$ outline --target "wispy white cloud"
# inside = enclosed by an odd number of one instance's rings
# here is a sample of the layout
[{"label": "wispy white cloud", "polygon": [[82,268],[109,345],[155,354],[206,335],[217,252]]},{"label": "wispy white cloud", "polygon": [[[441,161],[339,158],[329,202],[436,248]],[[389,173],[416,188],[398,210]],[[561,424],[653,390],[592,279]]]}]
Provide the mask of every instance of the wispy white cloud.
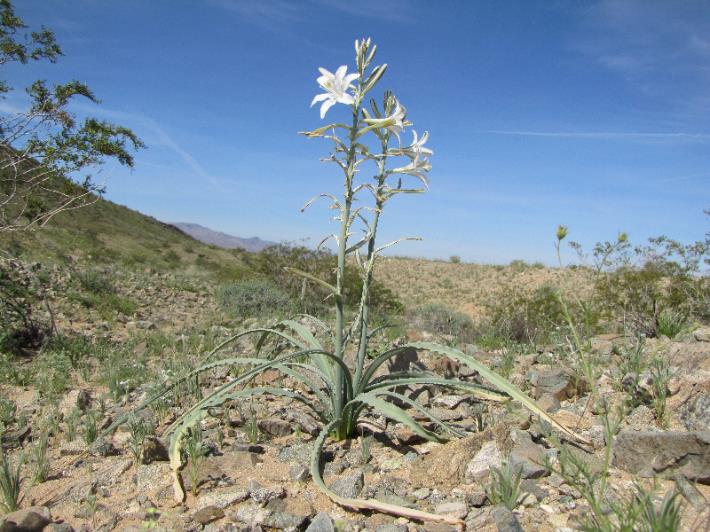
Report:
[{"label": "wispy white cloud", "polygon": [[223,193],[225,189],[221,182],[205,169],[195,157],[178,143],[154,118],[142,113],[127,112],[109,109],[98,106],[94,107],[84,104],[77,103],[72,106],[79,112],[85,113],[112,120],[124,121],[126,126],[136,129],[141,129],[151,136],[151,140],[145,140],[148,145],[152,144],[162,146],[175,154],[194,174],[207,182],[217,190]]},{"label": "wispy white cloud", "polygon": [[482,130],[475,133],[517,136],[581,139],[632,141],[676,141],[699,142],[706,142],[710,141],[710,134],[702,133],[674,132],[600,132],[550,131],[513,130]]}]

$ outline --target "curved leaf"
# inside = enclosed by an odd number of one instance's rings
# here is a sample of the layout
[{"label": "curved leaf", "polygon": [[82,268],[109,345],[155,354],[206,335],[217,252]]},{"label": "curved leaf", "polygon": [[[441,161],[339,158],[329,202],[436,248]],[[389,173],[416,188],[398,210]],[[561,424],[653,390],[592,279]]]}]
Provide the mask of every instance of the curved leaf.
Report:
[{"label": "curved leaf", "polygon": [[449,357],[465,364],[475,370],[486,380],[499,389],[504,392],[527,408],[532,412],[565,434],[583,443],[590,445],[589,441],[563,425],[546,412],[524,393],[506,379],[492,371],[486,366],[472,357],[458,350],[430,342],[415,342],[407,345],[416,349],[423,350]]}]

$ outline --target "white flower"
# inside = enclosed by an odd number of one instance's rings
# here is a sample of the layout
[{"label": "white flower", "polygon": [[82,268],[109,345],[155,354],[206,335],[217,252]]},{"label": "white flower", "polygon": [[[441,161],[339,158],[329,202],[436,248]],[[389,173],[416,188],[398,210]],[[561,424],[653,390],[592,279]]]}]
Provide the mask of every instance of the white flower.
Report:
[{"label": "white flower", "polygon": [[394,133],[399,140],[399,134],[403,131],[405,124],[406,112],[406,108],[403,106],[395,99],[395,108],[390,116],[383,118],[367,118],[363,120],[369,127],[369,129],[376,128],[386,128],[389,132]]},{"label": "white flower", "polygon": [[320,109],[320,116],[322,120],[329,108],[336,103],[342,103],[348,105],[354,104],[354,97],[346,91],[352,87],[351,83],[359,76],[357,73],[347,74],[347,65],[341,65],[334,74],[321,67],[319,70],[322,75],[317,78],[317,82],[327,92],[315,96],[311,104],[311,108],[316,102],[323,102]]},{"label": "white flower", "polygon": [[427,185],[427,180],[426,173],[431,170],[431,165],[426,157],[421,157],[420,155],[416,155],[408,165],[393,169],[391,173],[414,175]]},{"label": "white flower", "polygon": [[406,108],[400,104],[396,99],[395,101],[395,108],[391,116],[387,118],[388,121],[392,121],[392,124],[387,126],[386,129],[395,134],[399,140],[399,133],[403,132],[404,126],[404,121],[406,114]]},{"label": "white flower", "polygon": [[405,155],[411,159],[415,159],[422,156],[424,158],[433,155],[433,151],[430,149],[423,146],[428,141],[428,132],[425,132],[419,140],[417,132],[413,130],[413,141],[411,145],[394,151],[399,155]]}]

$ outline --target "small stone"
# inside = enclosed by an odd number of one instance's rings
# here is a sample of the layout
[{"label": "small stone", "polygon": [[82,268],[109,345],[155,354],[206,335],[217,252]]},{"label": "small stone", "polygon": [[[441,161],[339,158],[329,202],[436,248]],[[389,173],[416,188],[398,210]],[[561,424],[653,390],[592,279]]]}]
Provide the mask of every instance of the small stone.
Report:
[{"label": "small stone", "polygon": [[302,482],[307,480],[310,476],[309,468],[301,464],[294,464],[289,469],[289,476],[293,481],[297,481]]},{"label": "small stone", "polygon": [[44,506],[33,506],[28,508],[19,510],[8,514],[1,518],[0,530],[10,532],[39,532],[52,521],[50,510]]},{"label": "small stone", "polygon": [[168,450],[164,443],[158,437],[152,436],[146,436],[143,443],[142,462],[144,464],[149,464],[155,461],[169,461],[169,455]]},{"label": "small stone", "polygon": [[461,519],[465,518],[468,513],[468,508],[466,503],[462,501],[456,501],[452,502],[448,502],[440,504],[436,506],[435,513],[443,515],[447,515],[453,517]]},{"label": "small stone", "polygon": [[503,457],[499,450],[495,441],[489,441],[484,443],[468,464],[466,468],[465,479],[468,482],[474,482],[485,478],[489,475],[491,468],[498,468],[502,466]]},{"label": "small stone", "polygon": [[696,341],[701,342],[710,342],[710,327],[703,327],[705,328],[700,328],[694,331],[693,335]]},{"label": "small stone", "polygon": [[543,465],[544,461],[544,449],[540,446],[534,443],[528,433],[520,430],[516,430],[511,433],[516,441],[508,459],[508,463],[514,468],[519,468],[521,472],[521,478],[527,479],[532,478],[539,478],[550,473]]},{"label": "small stone", "polygon": [[454,409],[462,402],[466,399],[466,396],[460,395],[439,395],[434,398],[432,402],[434,406],[444,408]]},{"label": "small stone", "polygon": [[341,497],[348,498],[356,498],[362,490],[364,485],[364,477],[362,472],[358,471],[345,476],[338,479],[331,484],[330,489]]},{"label": "small stone", "polygon": [[199,509],[210,507],[216,507],[222,509],[224,509],[236,503],[245,501],[249,498],[250,494],[248,490],[244,489],[233,489],[231,490],[217,493],[213,492],[202,495],[197,499],[196,507]]},{"label": "small stone", "polygon": [[496,525],[499,532],[524,532],[524,531],[513,512],[504,506],[497,506],[492,513]]},{"label": "small stone", "polygon": [[478,508],[483,506],[487,499],[487,495],[484,489],[479,489],[468,494],[466,498],[467,502],[470,506]]},{"label": "small stone", "polygon": [[264,487],[252,479],[249,483],[249,493],[252,500],[262,505],[266,504],[273,499],[285,497],[286,494],[284,488],[280,486],[268,487]]},{"label": "small stone", "polygon": [[412,496],[416,499],[419,500],[423,500],[428,498],[431,493],[431,491],[429,488],[423,487],[412,492]]},{"label": "small stone", "polygon": [[306,532],[335,532],[334,524],[328,513],[323,512],[319,512],[313,519],[309,525],[306,529]]},{"label": "small stone", "polygon": [[193,516],[193,520],[201,525],[205,525],[214,521],[220,519],[226,515],[222,509],[215,506],[207,506],[197,511]]},{"label": "small stone", "polygon": [[559,399],[552,394],[548,393],[544,393],[537,401],[537,404],[545,411],[549,413],[553,413],[558,411],[561,406]]},{"label": "small stone", "polygon": [[291,434],[292,430],[292,424],[283,420],[276,418],[267,419],[261,420],[257,423],[260,430],[269,435],[275,437],[283,437]]}]

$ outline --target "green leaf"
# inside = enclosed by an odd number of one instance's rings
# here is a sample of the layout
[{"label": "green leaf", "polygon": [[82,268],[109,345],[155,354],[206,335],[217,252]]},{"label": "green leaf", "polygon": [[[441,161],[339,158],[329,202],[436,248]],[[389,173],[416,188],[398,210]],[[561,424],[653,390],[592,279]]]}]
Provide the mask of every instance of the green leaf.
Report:
[{"label": "green leaf", "polygon": [[416,434],[430,441],[443,442],[445,440],[435,433],[424,428],[402,409],[393,404],[381,399],[374,394],[370,393],[363,393],[354,398],[349,404],[355,405],[358,403],[364,403],[378,411],[389,418],[405,425]]},{"label": "green leaf", "polygon": [[480,362],[458,350],[430,342],[416,342],[407,345],[419,350],[425,350],[457,360],[467,365],[478,372],[482,377],[494,386],[504,392],[527,408],[532,412],[565,434],[585,444],[590,444],[590,442],[573,431],[560,423],[547,413],[525,394],[507,380],[494,372]]}]

